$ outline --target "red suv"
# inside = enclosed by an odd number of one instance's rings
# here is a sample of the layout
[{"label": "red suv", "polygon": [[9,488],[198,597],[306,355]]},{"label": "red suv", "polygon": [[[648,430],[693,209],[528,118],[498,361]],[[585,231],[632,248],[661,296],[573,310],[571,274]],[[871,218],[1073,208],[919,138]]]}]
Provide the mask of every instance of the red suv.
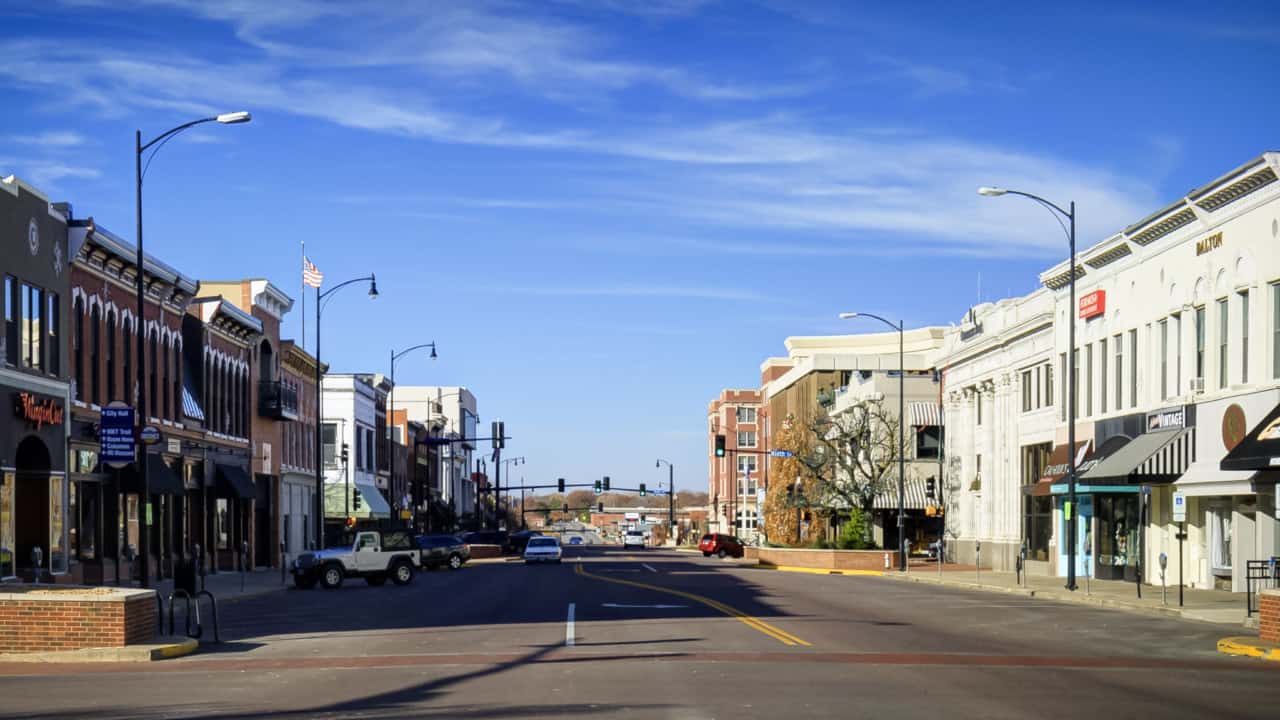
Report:
[{"label": "red suv", "polygon": [[744,549],[740,541],[735,537],[729,535],[708,533],[702,537],[698,547],[705,557],[709,557],[714,554],[721,558],[728,556],[739,558],[743,557]]}]

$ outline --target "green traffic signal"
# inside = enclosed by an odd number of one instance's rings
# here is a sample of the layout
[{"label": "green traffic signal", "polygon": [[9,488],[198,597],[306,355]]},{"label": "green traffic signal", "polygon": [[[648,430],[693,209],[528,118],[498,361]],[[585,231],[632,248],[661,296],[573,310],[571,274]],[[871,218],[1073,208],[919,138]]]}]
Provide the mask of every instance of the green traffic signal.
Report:
[{"label": "green traffic signal", "polygon": [[726,439],[725,435],[717,434],[715,437],[715,457],[724,457],[726,454]]},{"label": "green traffic signal", "polygon": [[639,488],[639,495],[642,497],[646,495],[646,487],[645,483],[640,483]]}]

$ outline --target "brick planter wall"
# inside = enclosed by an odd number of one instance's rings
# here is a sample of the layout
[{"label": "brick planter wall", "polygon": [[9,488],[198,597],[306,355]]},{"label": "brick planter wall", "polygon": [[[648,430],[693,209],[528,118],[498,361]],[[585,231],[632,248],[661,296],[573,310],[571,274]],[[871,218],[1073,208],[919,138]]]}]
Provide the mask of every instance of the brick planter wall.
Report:
[{"label": "brick planter wall", "polygon": [[154,591],[113,588],[26,587],[0,590],[0,652],[33,652],[67,650],[96,647],[115,647],[148,642],[155,638],[156,618],[156,601]]},{"label": "brick planter wall", "polygon": [[471,559],[479,559],[496,558],[502,556],[502,548],[497,545],[474,544],[470,545]]},{"label": "brick planter wall", "polygon": [[836,570],[884,570],[884,555],[889,554],[890,567],[896,567],[898,555],[896,551],[873,550],[836,550],[773,548],[747,548],[744,557],[757,560],[762,565],[784,566]]},{"label": "brick planter wall", "polygon": [[1261,590],[1259,598],[1259,636],[1262,640],[1280,643],[1280,589]]}]

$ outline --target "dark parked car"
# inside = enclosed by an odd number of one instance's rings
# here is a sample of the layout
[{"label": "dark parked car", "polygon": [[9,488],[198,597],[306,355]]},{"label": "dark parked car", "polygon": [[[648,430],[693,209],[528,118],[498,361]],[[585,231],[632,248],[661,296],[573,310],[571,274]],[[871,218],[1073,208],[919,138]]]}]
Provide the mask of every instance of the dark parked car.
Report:
[{"label": "dark parked car", "polygon": [[510,535],[505,531],[492,530],[490,531],[476,531],[464,533],[459,537],[468,545],[495,545],[501,548],[503,552],[510,552]]},{"label": "dark parked car", "polygon": [[510,552],[517,554],[522,554],[531,538],[541,536],[542,532],[525,530],[511,534],[509,541],[509,546]]},{"label": "dark parked car", "polygon": [[744,549],[740,541],[736,538],[729,535],[708,533],[702,537],[698,547],[704,556],[708,557],[714,554],[721,558],[728,556],[739,558],[743,557]]},{"label": "dark parked car", "polygon": [[420,564],[423,569],[431,569],[445,566],[455,570],[461,568],[470,558],[470,547],[459,537],[452,535],[421,535],[416,538],[417,545],[421,552]]}]

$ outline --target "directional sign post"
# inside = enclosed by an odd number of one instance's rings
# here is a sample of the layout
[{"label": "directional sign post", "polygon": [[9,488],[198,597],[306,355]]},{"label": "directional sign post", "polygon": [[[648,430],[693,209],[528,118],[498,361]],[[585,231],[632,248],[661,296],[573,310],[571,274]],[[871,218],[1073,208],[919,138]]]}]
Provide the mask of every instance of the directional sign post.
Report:
[{"label": "directional sign post", "polygon": [[111,467],[119,469],[134,461],[136,454],[134,435],[134,409],[122,403],[112,403],[102,408],[99,429],[100,450],[99,457],[101,462]]}]

